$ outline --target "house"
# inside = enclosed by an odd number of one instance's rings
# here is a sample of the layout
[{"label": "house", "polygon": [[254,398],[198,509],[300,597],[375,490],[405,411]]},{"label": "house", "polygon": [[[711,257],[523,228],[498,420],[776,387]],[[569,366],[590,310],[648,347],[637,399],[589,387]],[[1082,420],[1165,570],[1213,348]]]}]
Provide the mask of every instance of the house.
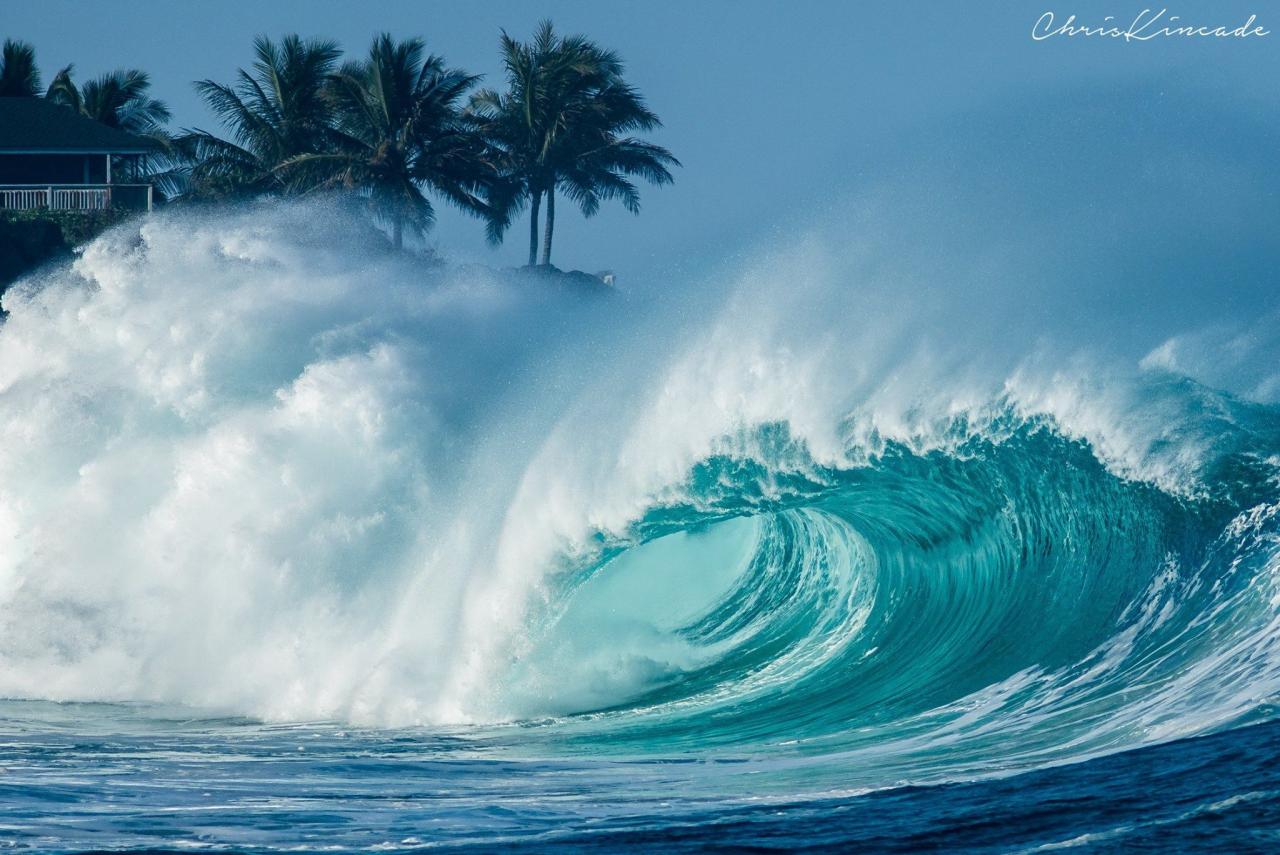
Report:
[{"label": "house", "polygon": [[158,142],[121,131],[78,114],[71,109],[37,97],[0,97],[0,210],[34,210],[89,211],[111,209],[152,210],[153,185],[140,180],[147,156],[159,152]]}]

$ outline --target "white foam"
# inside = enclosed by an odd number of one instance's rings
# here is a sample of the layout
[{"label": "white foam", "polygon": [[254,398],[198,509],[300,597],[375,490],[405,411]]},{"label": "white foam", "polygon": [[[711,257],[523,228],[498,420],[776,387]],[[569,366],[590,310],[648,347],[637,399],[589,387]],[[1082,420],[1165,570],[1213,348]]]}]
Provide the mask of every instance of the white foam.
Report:
[{"label": "white foam", "polygon": [[[66,699],[148,699],[223,707],[279,719],[347,718],[386,724],[510,716],[501,683],[532,598],[549,596],[548,574],[598,548],[597,532],[621,534],[652,505],[675,501],[692,466],[714,452],[768,456],[776,467],[864,464],[866,451],[891,438],[922,449],[955,442],[946,427],[963,414],[980,427],[1010,401],[1029,414],[1047,414],[1100,449],[1119,471],[1171,484],[1192,481],[1211,436],[1173,406],[1149,412],[1142,371],[1099,354],[1074,362],[1030,347],[1031,333],[994,341],[985,303],[939,305],[867,262],[875,247],[841,248],[820,232],[722,273],[690,302],[670,288],[602,301],[481,270],[438,271],[359,243],[357,227],[325,207],[272,205],[216,214],[174,211],[91,242],[76,262],[10,292],[0,354],[0,696]],[[756,426],[781,422],[806,453],[791,456],[757,446]],[[1173,418],[1180,442],[1167,447]]]}]

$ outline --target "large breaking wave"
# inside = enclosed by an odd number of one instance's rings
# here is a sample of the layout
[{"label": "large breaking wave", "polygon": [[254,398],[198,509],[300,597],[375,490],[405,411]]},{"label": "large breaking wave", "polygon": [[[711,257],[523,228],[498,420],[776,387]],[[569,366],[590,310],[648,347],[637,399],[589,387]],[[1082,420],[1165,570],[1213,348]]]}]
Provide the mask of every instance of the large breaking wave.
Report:
[{"label": "large breaking wave", "polygon": [[[757,751],[869,771],[840,782],[902,780],[1063,761],[1270,716],[1280,681],[1280,375],[1277,371],[1265,187],[1232,180],[1239,162],[1199,153],[1197,177],[1150,167],[1185,162],[1186,142],[1133,133],[1149,168],[999,197],[976,170],[970,192],[949,166],[912,173],[917,195],[875,196],[825,226],[714,270],[616,294],[479,268],[435,268],[381,249],[335,209],[315,204],[164,213],[96,239],[75,262],[34,276],[6,295],[0,371],[0,695],[22,698],[173,702],[282,720],[339,719],[378,725],[487,726],[516,721],[531,744],[578,751]],[[943,182],[964,204],[938,202]],[[1140,235],[1147,264],[1130,263]]]}]

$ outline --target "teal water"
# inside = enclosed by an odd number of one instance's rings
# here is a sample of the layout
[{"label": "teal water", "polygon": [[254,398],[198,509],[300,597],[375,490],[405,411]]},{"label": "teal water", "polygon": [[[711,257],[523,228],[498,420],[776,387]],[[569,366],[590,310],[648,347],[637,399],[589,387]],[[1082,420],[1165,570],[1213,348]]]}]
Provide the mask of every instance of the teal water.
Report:
[{"label": "teal water", "polygon": [[[1272,228],[1269,188],[1196,180],[1191,205],[1109,186],[1043,206],[1034,182],[958,219],[921,203],[792,240],[710,274],[627,291],[577,291],[535,277],[462,265],[437,269],[374,244],[353,246],[347,214],[318,202],[165,212],[108,234],[5,294],[0,363],[0,845],[46,851],[216,848],[253,851],[373,851],[455,846],[931,848],[1018,852],[1048,846],[1265,849],[1276,842],[1276,700],[1280,692],[1280,418]],[[1153,232],[1166,250],[1156,265],[1134,265],[1130,246]],[[1117,172],[1150,192],[1176,171]],[[1090,254],[1061,248],[1062,224],[1093,240]]]},{"label": "teal water", "polygon": [[718,771],[715,765],[691,762],[522,760],[504,757],[500,744],[419,731],[369,732],[320,725],[271,727],[248,721],[179,720],[163,709],[9,706],[4,709],[6,772],[0,783],[0,837],[9,849],[66,852],[91,850],[356,851],[502,850],[703,851],[708,849],[912,851],[1023,852],[1060,850],[1238,852],[1273,852],[1280,832],[1280,724],[1269,722],[1008,777],[811,798],[708,797],[694,788]]},{"label": "teal water", "polygon": [[[957,423],[951,449],[920,454],[889,443],[865,467],[781,469],[714,456],[691,472],[686,503],[653,510],[624,539],[602,543],[595,559],[568,572],[531,622],[530,643],[511,670],[511,696],[531,712],[516,722],[374,729],[340,722],[273,723],[173,706],[9,701],[0,706],[0,837],[13,847],[46,850],[219,847],[242,851],[415,850],[425,846],[595,848],[805,847],[905,851],[938,846],[969,851],[1023,851],[1068,846],[1267,851],[1280,834],[1280,741],[1272,720],[1280,672],[1276,633],[1280,547],[1276,463],[1280,412],[1219,397],[1215,423],[1230,415],[1204,494],[1177,496],[1109,473],[1085,442],[1064,439],[1050,422],[1003,416],[981,426]],[[760,442],[775,462],[800,460],[784,429],[770,428]]]}]

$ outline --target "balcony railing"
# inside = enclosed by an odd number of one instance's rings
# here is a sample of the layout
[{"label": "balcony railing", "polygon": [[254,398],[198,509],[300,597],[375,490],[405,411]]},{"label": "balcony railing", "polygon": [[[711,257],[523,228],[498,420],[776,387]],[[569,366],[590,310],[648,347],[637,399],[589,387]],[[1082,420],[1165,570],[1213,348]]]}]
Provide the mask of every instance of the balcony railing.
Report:
[{"label": "balcony railing", "polygon": [[153,186],[148,184],[74,185],[0,185],[0,210],[32,210],[77,211],[87,212],[113,209],[122,210],[151,211],[153,203]]}]

